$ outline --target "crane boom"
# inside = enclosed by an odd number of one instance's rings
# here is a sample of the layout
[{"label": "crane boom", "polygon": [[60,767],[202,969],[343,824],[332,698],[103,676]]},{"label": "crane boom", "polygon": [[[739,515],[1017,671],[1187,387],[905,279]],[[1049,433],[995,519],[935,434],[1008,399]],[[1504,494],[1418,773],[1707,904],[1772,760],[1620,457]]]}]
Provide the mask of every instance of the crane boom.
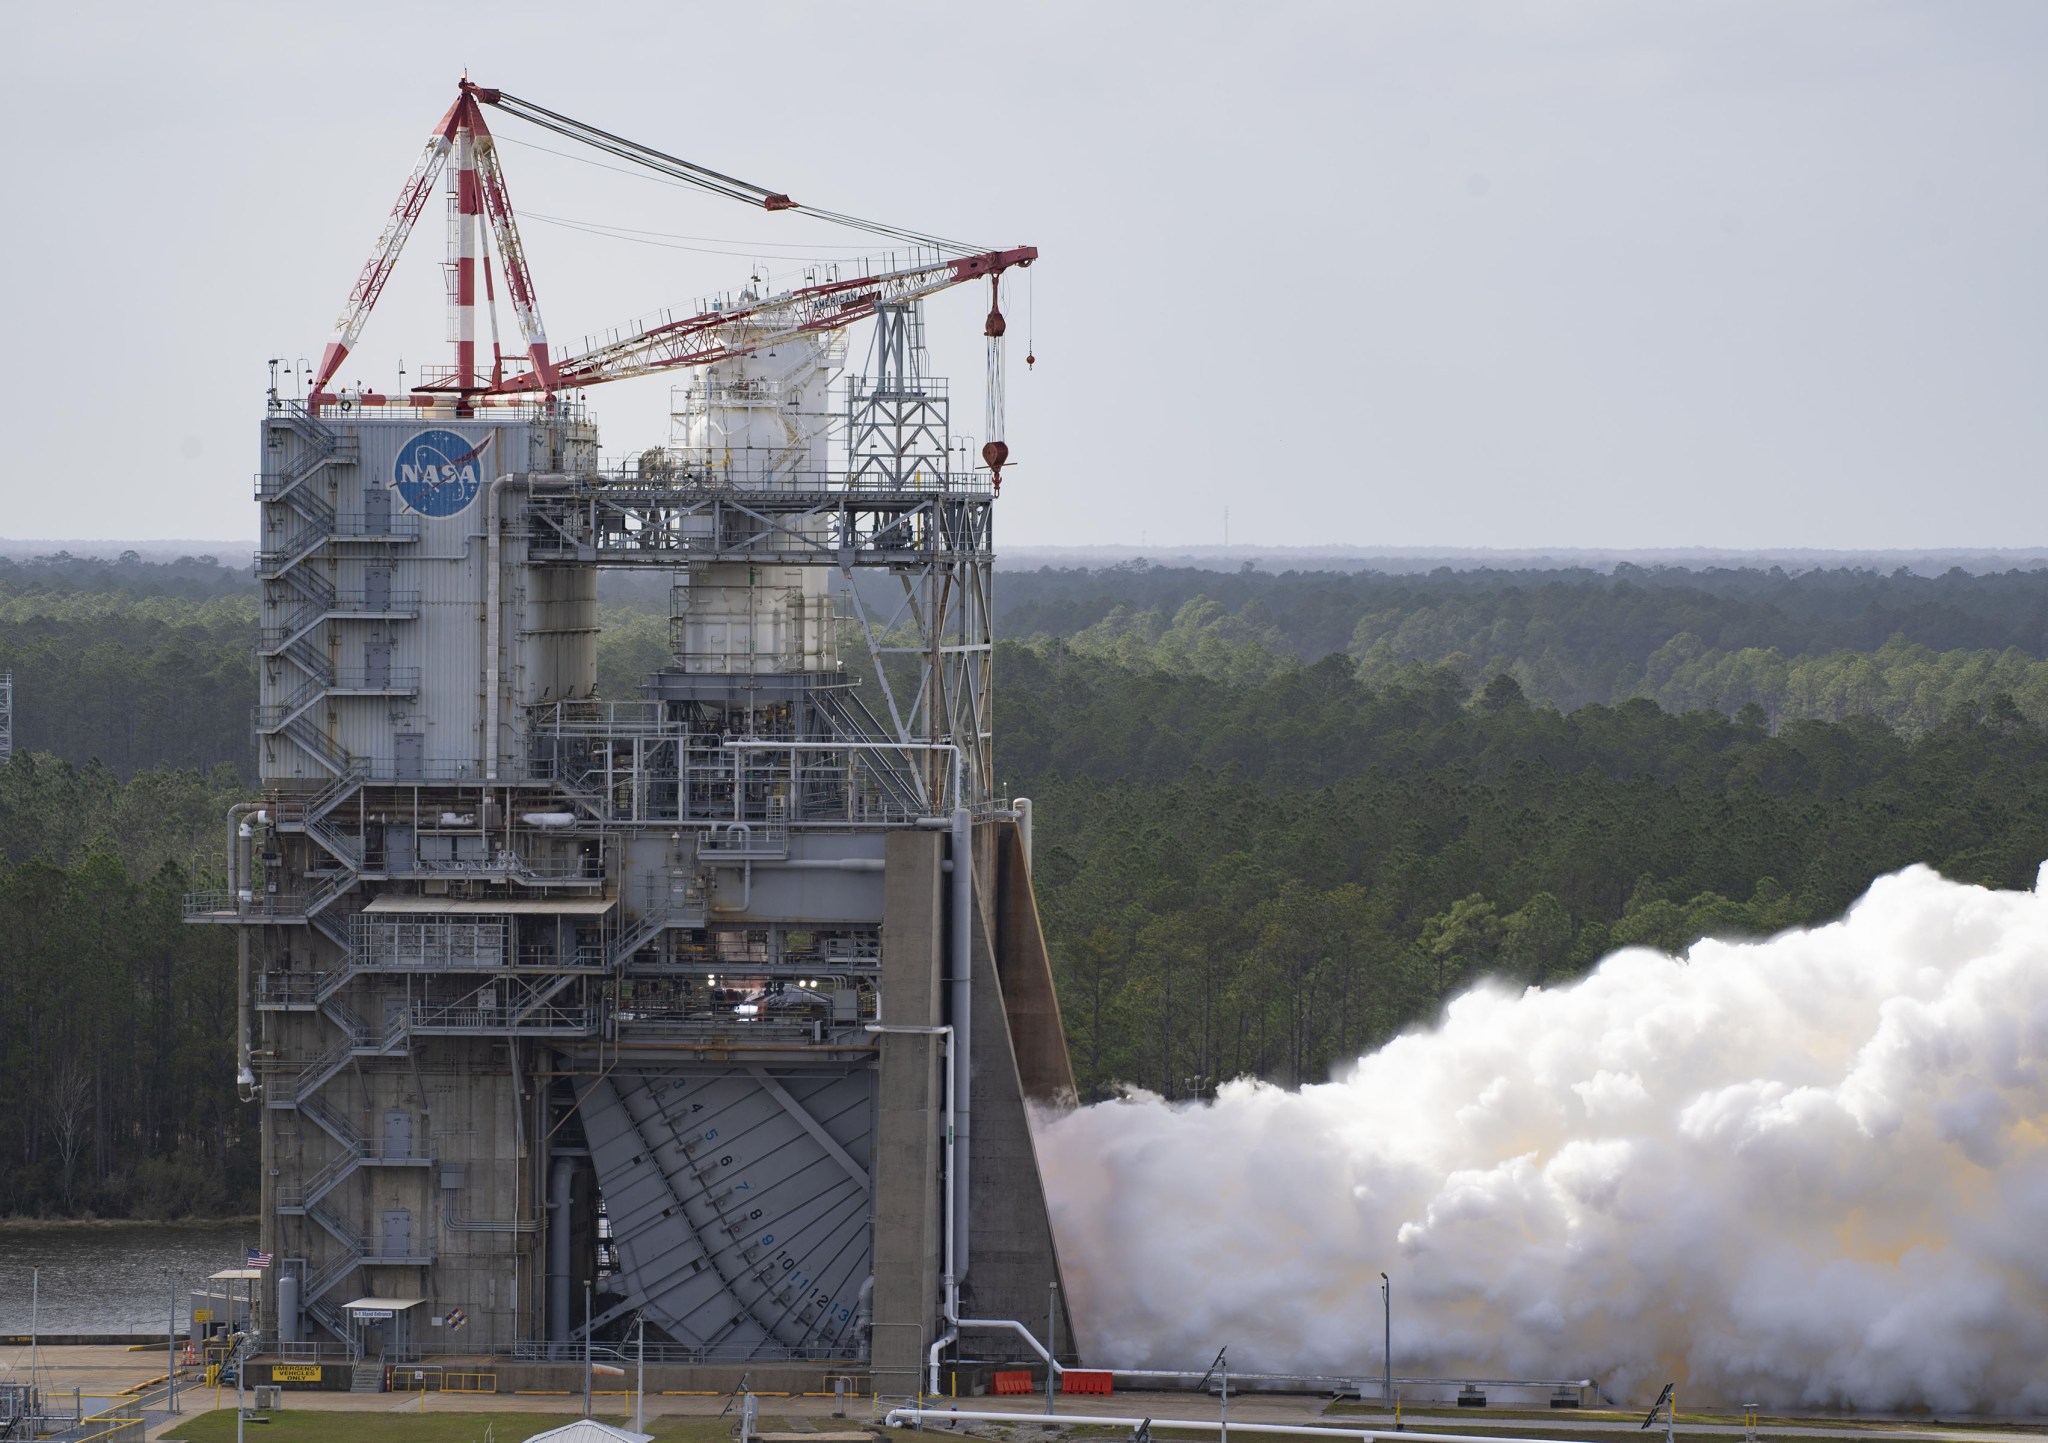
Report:
[{"label": "crane boom", "polygon": [[404,184],[384,228],[337,319],[334,335],[324,350],[312,391],[319,396],[355,345],[444,166],[454,143],[457,115],[462,103],[459,98],[430,135],[423,154]]},{"label": "crane boom", "polygon": [[[811,286],[648,327],[635,334],[560,361],[555,368],[559,387],[576,388],[675,368],[705,365],[760,351],[802,335],[844,328],[873,315],[879,307],[905,304],[969,280],[995,276],[1011,266],[1029,266],[1039,253],[1033,247],[1018,247]],[[539,390],[542,384],[530,374],[508,378],[504,390]]]},{"label": "crane boom", "polygon": [[[464,407],[498,396],[543,395],[677,368],[707,365],[759,351],[795,337],[846,328],[887,307],[905,305],[963,282],[985,278],[994,284],[1007,268],[1029,266],[1039,255],[1035,248],[987,249],[833,212],[800,206],[787,195],[678,158],[464,78],[454,103],[437,123],[345,305],[319,367],[310,400],[317,406],[337,400],[326,389],[355,345],[437,180],[456,156],[459,209],[451,235],[451,294],[458,337],[457,365],[412,388],[420,401],[453,393]],[[550,352],[500,158],[481,109],[485,104],[664,176],[771,212],[794,211],[916,247],[936,259],[855,278],[810,285],[763,298],[744,292],[739,301],[678,320],[666,320],[572,357],[556,358]],[[477,370],[471,334],[475,291],[471,226],[488,224],[527,349],[529,368],[508,375],[496,364],[487,378]],[[989,325],[992,377],[999,377],[1001,314],[992,308]],[[1000,390],[991,390],[991,447],[998,446]],[[999,478],[1002,458],[991,455],[988,462]]]}]

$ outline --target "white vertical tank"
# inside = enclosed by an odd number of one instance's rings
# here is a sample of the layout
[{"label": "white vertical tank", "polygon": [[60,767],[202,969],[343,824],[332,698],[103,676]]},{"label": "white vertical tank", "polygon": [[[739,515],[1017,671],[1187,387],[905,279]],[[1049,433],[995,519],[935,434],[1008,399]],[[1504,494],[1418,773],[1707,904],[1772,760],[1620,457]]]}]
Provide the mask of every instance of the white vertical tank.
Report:
[{"label": "white vertical tank", "polygon": [[[828,467],[829,388],[844,363],[843,333],[779,341],[768,349],[704,368],[689,386],[677,390],[669,465],[709,486],[744,491],[822,491]],[[675,593],[671,645],[680,672],[701,675],[761,675],[835,672],[839,669],[832,618],[830,570],[824,567],[712,563],[691,567]],[[818,542],[830,541],[821,521]]]}]

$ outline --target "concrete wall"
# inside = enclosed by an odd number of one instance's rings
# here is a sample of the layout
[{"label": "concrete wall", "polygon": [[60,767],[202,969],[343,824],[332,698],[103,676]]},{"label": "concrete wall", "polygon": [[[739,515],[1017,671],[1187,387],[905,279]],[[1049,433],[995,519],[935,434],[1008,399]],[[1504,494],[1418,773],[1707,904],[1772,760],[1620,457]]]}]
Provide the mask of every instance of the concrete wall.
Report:
[{"label": "concrete wall", "polygon": [[[903,1397],[917,1392],[927,1349],[936,1338],[943,1243],[942,1187],[943,1046],[939,1036],[880,1035],[877,1097],[871,1358],[877,1392]],[[942,1022],[941,967],[943,941],[942,836],[935,832],[896,832],[887,836],[881,994],[882,1022],[898,1026],[933,1026]]]}]

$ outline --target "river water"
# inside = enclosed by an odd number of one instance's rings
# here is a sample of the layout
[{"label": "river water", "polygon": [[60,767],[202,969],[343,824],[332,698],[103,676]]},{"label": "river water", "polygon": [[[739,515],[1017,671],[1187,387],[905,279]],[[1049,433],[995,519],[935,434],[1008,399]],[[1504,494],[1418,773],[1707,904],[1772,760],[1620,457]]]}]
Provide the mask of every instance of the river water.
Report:
[{"label": "river water", "polygon": [[245,1249],[259,1240],[255,1221],[248,1222],[0,1224],[0,1334],[27,1334],[31,1324],[32,1280],[37,1284],[36,1323],[42,1334],[113,1333],[163,1333],[176,1284],[179,1327],[186,1326],[191,1294],[212,1272],[245,1266]]}]

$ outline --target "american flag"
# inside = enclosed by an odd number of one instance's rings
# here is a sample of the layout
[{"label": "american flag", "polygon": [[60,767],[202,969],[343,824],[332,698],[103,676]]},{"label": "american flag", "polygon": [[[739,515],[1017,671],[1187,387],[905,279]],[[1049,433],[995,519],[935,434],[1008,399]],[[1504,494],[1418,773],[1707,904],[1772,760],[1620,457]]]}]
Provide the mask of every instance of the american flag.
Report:
[{"label": "american flag", "polygon": [[271,1266],[273,1259],[272,1254],[251,1246],[246,1250],[247,1265],[254,1268],[263,1269]]}]

